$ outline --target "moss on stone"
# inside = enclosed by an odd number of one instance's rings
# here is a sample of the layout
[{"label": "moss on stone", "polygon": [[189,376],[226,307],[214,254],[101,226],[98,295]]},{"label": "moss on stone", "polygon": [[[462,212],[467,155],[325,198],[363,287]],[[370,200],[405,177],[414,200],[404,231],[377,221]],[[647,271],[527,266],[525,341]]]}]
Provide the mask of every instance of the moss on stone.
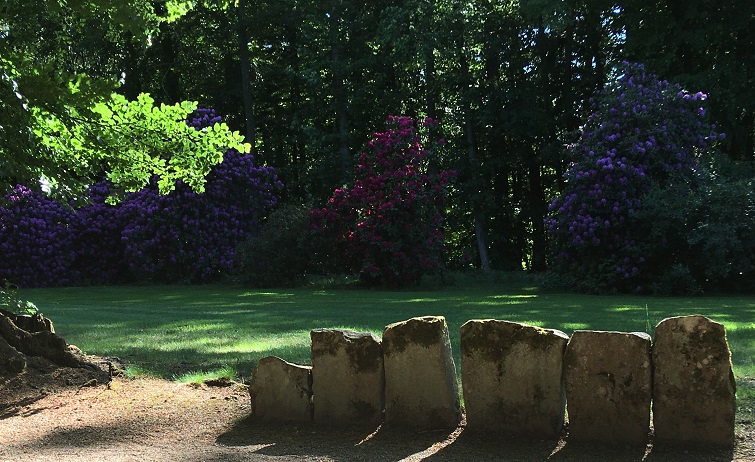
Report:
[{"label": "moss on stone", "polygon": [[555,331],[523,324],[489,319],[490,320],[475,320],[465,323],[461,328],[461,341],[462,355],[470,356],[476,353],[482,356],[487,361],[492,362],[501,361],[507,357],[514,346],[524,344],[531,350],[540,351],[547,351],[555,345],[562,339],[562,349],[566,346],[565,338],[560,337]]},{"label": "moss on stone", "polygon": [[332,356],[336,355],[341,346],[340,338],[343,336],[338,331],[329,329],[318,329],[310,332],[311,344],[311,351],[312,359],[326,355]]},{"label": "moss on stone", "polygon": [[386,327],[383,337],[383,350],[386,357],[395,352],[404,352],[409,344],[417,345],[427,348],[433,345],[440,344],[444,337],[448,338],[448,332],[445,318],[441,317],[427,316],[428,317],[413,318],[403,322],[392,324]]},{"label": "moss on stone", "polygon": [[372,334],[367,332],[357,332],[348,330],[319,329],[311,331],[310,335],[312,342],[311,352],[313,361],[323,356],[336,356],[342,348],[345,352],[354,370],[359,373],[373,372],[379,370],[382,365],[382,346],[380,340]]},{"label": "moss on stone", "polygon": [[361,373],[378,372],[382,366],[383,358],[382,344],[377,339],[370,334],[365,334],[346,343],[345,349],[351,364],[356,372]]}]

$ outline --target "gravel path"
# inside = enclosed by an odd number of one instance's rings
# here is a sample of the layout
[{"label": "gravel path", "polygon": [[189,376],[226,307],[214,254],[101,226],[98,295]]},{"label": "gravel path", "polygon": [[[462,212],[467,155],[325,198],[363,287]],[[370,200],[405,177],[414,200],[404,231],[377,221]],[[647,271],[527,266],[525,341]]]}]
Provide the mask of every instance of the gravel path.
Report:
[{"label": "gravel path", "polygon": [[268,425],[250,420],[250,402],[245,386],[239,384],[223,387],[195,386],[154,379],[115,379],[108,385],[102,383],[81,388],[83,376],[58,376],[66,386],[45,388],[33,383],[28,388],[0,376],[0,461],[93,461],[161,461],[170,460],[193,461],[399,461],[428,460],[473,461],[487,460],[522,461],[755,461],[755,448],[750,435],[741,438],[736,451],[701,451],[682,448],[668,449],[580,446],[560,441],[510,441],[466,435],[463,425],[453,431],[411,432],[394,429],[323,429],[310,426]]}]

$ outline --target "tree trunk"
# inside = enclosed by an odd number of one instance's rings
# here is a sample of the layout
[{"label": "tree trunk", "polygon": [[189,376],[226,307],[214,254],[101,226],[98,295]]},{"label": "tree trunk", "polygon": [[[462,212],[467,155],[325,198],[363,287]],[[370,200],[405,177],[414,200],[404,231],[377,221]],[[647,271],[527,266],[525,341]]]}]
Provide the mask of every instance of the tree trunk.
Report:
[{"label": "tree trunk", "polygon": [[473,211],[476,241],[480,258],[480,267],[485,274],[490,270],[487,236],[484,215],[482,207],[482,181],[480,173],[480,163],[478,158],[474,128],[474,120],[471,105],[466,94],[470,85],[468,61],[462,49],[460,62],[461,66],[462,100],[462,109],[464,113],[464,126],[471,189],[471,200],[473,207]]},{"label": "tree trunk", "polygon": [[546,270],[546,256],[547,248],[546,243],[544,221],[546,209],[541,175],[540,166],[535,153],[532,151],[528,157],[529,183],[529,200],[531,213],[532,229],[532,245],[531,270],[536,271],[542,271]]},{"label": "tree trunk", "polygon": [[341,173],[340,177],[345,180],[349,175],[351,167],[351,162],[349,146],[349,133],[348,100],[347,91],[344,81],[344,69],[345,65],[342,59],[341,52],[340,25],[341,22],[337,2],[333,2],[332,8],[330,12],[331,64],[333,76],[333,95],[336,107],[336,121],[339,141],[338,145]]},{"label": "tree trunk", "polygon": [[[431,44],[427,43],[423,46],[423,51],[425,62],[425,100],[427,115],[431,120],[438,121],[437,106],[436,83],[436,75],[434,49]],[[439,168],[439,163],[436,155],[434,155],[434,148],[439,138],[436,126],[431,126],[429,130],[429,150],[430,156],[428,160],[428,171],[433,174],[438,172]]]},{"label": "tree trunk", "polygon": [[247,25],[245,7],[245,0],[239,0],[237,10],[239,49],[239,55],[241,71],[242,94],[245,119],[245,137],[247,142],[251,144],[251,151],[254,155],[255,147],[255,121],[253,109],[253,103],[251,91],[250,62],[248,43],[249,42]]},{"label": "tree trunk", "polygon": [[142,70],[140,64],[140,54],[136,47],[135,40],[131,32],[127,32],[125,36],[125,50],[124,66],[125,78],[120,90],[127,99],[132,100],[136,100],[139,94],[142,93],[142,84],[141,80]]},{"label": "tree trunk", "polygon": [[167,23],[161,23],[160,29],[159,39],[161,55],[161,63],[164,67],[164,71],[162,81],[162,85],[165,100],[170,104],[175,104],[183,100],[180,89],[180,78],[176,68],[178,66],[174,41],[172,26]]}]

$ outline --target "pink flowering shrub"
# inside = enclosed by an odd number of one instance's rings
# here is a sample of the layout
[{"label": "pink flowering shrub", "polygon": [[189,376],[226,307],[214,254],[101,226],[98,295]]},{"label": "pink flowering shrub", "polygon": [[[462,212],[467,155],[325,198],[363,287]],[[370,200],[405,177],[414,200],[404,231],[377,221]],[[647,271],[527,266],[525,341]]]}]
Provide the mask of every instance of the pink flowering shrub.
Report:
[{"label": "pink flowering shrub", "polygon": [[402,286],[415,283],[424,275],[438,272],[442,268],[444,247],[443,218],[444,188],[456,174],[452,170],[432,174],[429,170],[429,153],[422,146],[423,130],[435,124],[433,120],[415,121],[406,117],[390,116],[386,123],[386,131],[374,134],[366,149],[358,158],[353,185],[347,188],[336,189],[325,207],[311,211],[309,236],[317,260],[329,262],[329,268],[347,271],[358,271],[362,280],[372,285]]}]

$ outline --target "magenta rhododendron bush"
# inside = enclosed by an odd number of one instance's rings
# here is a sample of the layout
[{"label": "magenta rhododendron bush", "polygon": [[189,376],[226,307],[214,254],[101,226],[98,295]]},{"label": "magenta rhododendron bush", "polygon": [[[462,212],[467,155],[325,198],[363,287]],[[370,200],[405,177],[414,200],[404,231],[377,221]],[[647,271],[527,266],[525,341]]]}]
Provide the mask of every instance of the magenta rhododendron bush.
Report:
[{"label": "magenta rhododendron bush", "polygon": [[325,207],[310,212],[311,226],[309,232],[312,244],[320,247],[319,254],[344,270],[357,270],[366,283],[399,286],[416,283],[424,275],[438,272],[442,268],[444,247],[443,220],[444,189],[455,175],[454,171],[432,172],[428,150],[423,147],[423,138],[430,127],[437,123],[431,120],[415,121],[406,117],[392,116],[386,121],[386,131],[374,134],[366,149],[358,158],[353,185],[347,188],[336,189]]}]

